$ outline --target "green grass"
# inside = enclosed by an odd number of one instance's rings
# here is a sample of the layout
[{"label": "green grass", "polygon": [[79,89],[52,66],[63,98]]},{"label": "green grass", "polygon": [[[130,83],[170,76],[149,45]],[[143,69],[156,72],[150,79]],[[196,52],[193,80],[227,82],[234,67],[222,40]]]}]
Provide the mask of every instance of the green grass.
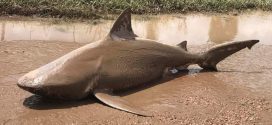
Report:
[{"label": "green grass", "polygon": [[241,11],[251,9],[259,9],[268,11],[272,11],[272,0],[0,0],[0,15],[16,15],[33,16],[33,15],[41,17],[58,17],[81,18],[100,18],[99,14],[100,15],[111,13],[120,13],[124,9],[129,7],[132,8],[133,12],[141,14],[150,13],[156,13],[160,12],[164,13],[179,12],[192,12],[190,11],[199,12],[224,12]]}]

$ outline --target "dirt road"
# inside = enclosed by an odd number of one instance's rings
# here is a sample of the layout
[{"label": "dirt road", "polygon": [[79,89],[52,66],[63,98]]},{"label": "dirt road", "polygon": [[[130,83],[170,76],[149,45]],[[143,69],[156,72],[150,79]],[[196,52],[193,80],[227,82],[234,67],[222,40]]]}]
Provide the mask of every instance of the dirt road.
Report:
[{"label": "dirt road", "polygon": [[[192,66],[190,72],[186,72],[170,81],[153,86],[146,87],[125,93],[119,94],[125,99],[143,108],[151,113],[154,117],[143,117],[116,110],[104,105],[93,97],[85,100],[74,102],[65,102],[45,99],[22,90],[16,86],[17,79],[25,73],[49,62],[74,49],[83,45],[78,43],[44,42],[35,42],[22,41],[18,42],[0,42],[0,124],[24,124],[28,125],[33,124],[112,124],[268,124],[272,124],[272,86],[271,82],[272,78],[272,46],[259,44],[254,46],[252,50],[244,50],[232,56],[218,65],[220,72],[202,72],[198,73],[199,70]],[[190,46],[188,51],[197,51],[202,50],[206,47]]]}]

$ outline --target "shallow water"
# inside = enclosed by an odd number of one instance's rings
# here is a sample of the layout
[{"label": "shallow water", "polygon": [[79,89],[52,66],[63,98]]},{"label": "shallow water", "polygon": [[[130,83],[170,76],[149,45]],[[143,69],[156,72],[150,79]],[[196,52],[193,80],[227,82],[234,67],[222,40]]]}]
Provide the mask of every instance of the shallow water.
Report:
[{"label": "shallow water", "polygon": [[[206,44],[207,42],[219,44],[224,42],[236,40],[257,39],[261,40],[261,44],[272,45],[272,13],[256,12],[251,12],[253,13],[243,14],[238,16],[220,15],[204,15],[200,14],[186,15],[167,15],[145,16],[137,16],[133,18],[132,25],[135,32],[139,37],[158,40],[160,42],[171,45],[175,45],[184,40],[188,40],[190,44],[198,45],[202,44]],[[0,21],[0,27],[1,41],[19,41],[23,40],[34,41],[53,41],[70,42],[87,43],[99,40],[107,34],[113,22],[112,20],[108,21],[102,20],[98,24],[68,23],[54,24],[46,22],[26,21]]]},{"label": "shallow water", "polygon": [[172,76],[170,81],[166,80],[161,82],[161,84],[155,83],[149,86],[145,86],[123,93],[119,93],[123,98],[144,109],[155,116],[151,118],[140,117],[116,110],[102,104],[94,98],[73,102],[65,102],[53,100],[49,100],[29,93],[20,89],[16,85],[17,79],[25,73],[41,66],[85,44],[101,39],[108,33],[113,21],[102,21],[98,24],[74,23],[66,23],[54,24],[46,22],[28,21],[0,21],[0,32],[1,36],[0,51],[0,124],[208,124],[212,123],[217,124],[271,124],[272,108],[272,86],[271,82],[272,76],[272,41],[272,13],[253,12],[255,13],[243,14],[238,16],[214,15],[204,15],[200,14],[188,15],[176,15],[134,16],[132,24],[135,32],[138,36],[145,38],[158,40],[160,42],[171,45],[175,45],[183,40],[187,40],[189,45],[189,50],[194,52],[201,51],[207,48],[206,44],[219,44],[225,42],[236,40],[255,39],[260,39],[261,43],[253,47],[252,50],[243,50],[227,59],[218,65],[220,72],[200,72],[198,67],[190,67],[190,72],[184,72],[176,76]]}]

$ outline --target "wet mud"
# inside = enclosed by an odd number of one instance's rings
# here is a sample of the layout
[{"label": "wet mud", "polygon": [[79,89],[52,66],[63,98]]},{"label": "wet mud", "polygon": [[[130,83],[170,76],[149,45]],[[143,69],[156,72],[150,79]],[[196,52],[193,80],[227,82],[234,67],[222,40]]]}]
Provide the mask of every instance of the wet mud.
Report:
[{"label": "wet mud", "polygon": [[117,110],[104,105],[93,97],[82,100],[69,102],[65,101],[47,99],[30,93],[23,90],[16,86],[17,79],[24,74],[49,62],[83,45],[101,38],[106,35],[111,24],[109,20],[97,25],[79,24],[49,24],[44,22],[0,21],[1,26],[0,57],[0,124],[72,124],[268,124],[272,124],[272,86],[271,82],[272,76],[272,38],[271,21],[272,15],[259,13],[258,12],[249,15],[233,16],[178,15],[166,15],[147,18],[136,17],[133,24],[136,33],[141,37],[158,40],[163,43],[173,45],[184,40],[188,40],[189,47],[189,51],[196,52],[200,52],[205,50],[215,44],[236,40],[250,39],[257,38],[262,41],[251,49],[253,50],[243,50],[233,55],[222,62],[218,66],[219,72],[208,72],[202,71],[198,66],[190,66],[188,71],[184,71],[178,74],[168,77],[150,85],[138,87],[132,90],[116,93],[123,98],[148,111],[154,117],[142,117]]}]

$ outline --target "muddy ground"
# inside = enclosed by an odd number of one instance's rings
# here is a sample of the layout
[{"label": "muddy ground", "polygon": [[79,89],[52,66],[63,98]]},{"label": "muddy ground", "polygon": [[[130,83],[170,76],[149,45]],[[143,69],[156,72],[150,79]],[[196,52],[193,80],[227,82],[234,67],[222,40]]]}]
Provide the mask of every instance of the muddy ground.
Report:
[{"label": "muddy ground", "polygon": [[[218,65],[220,72],[198,72],[198,67],[191,67],[190,72],[185,72],[173,77],[175,79],[152,86],[140,88],[120,94],[125,99],[141,107],[149,112],[154,117],[142,117],[114,109],[104,105],[93,97],[81,101],[71,102],[65,102],[54,100],[50,100],[37,96],[18,88],[16,84],[18,78],[25,73],[49,62],[74,49],[84,45],[79,43],[59,42],[17,41],[19,42],[0,42],[0,120],[0,124],[24,124],[28,125],[45,124],[265,124],[267,125],[272,124],[272,87],[271,83],[272,77],[272,46],[259,44],[253,47],[252,50],[244,50],[232,56]],[[207,47],[194,46],[190,46],[188,51],[198,51],[203,50]]]}]

